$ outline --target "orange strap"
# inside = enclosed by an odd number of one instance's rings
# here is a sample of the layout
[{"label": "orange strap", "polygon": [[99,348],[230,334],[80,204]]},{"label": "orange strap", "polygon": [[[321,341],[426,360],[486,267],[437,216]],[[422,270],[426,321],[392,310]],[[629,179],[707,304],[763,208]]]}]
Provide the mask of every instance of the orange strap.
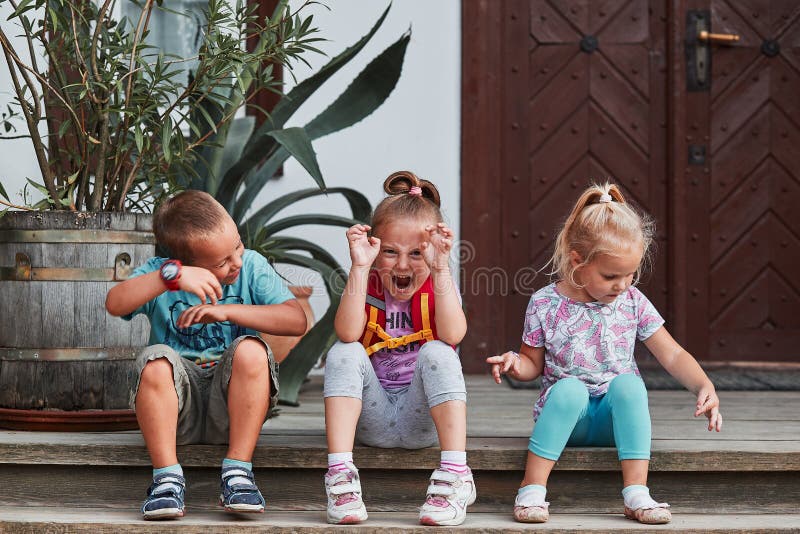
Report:
[{"label": "orange strap", "polygon": [[[423,329],[417,332],[394,338],[390,337],[381,326],[376,323],[378,309],[371,305],[369,321],[366,326],[366,333],[363,344],[369,357],[375,352],[385,348],[393,349],[399,346],[404,346],[416,341],[422,340],[431,341],[435,339],[431,328],[428,304],[428,294],[422,294],[420,302],[421,306],[421,315]],[[374,334],[377,335],[382,341],[370,345]]]},{"label": "orange strap", "polygon": [[[364,348],[369,350],[373,337],[374,331],[367,328],[364,336],[363,343]],[[376,324],[378,313],[378,309],[374,306],[370,306],[370,312],[368,320],[368,324]],[[368,350],[368,355],[371,354]]]}]

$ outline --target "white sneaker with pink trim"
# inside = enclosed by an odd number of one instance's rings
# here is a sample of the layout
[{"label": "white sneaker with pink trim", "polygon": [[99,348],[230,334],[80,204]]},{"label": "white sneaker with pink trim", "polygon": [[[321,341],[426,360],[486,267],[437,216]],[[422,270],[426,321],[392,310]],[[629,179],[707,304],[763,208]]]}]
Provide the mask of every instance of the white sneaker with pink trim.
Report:
[{"label": "white sneaker with pink trim", "polygon": [[362,499],[360,480],[357,469],[353,463],[346,461],[344,469],[329,469],[324,480],[327,497],[327,522],[333,524],[354,524],[359,523],[367,519],[367,511]]},{"label": "white sneaker with pink trim", "polygon": [[440,468],[435,470],[431,476],[425,503],[421,507],[419,519],[421,524],[433,526],[452,526],[461,525],[466,517],[466,508],[475,502],[477,494],[473,476],[469,468],[464,475]]}]

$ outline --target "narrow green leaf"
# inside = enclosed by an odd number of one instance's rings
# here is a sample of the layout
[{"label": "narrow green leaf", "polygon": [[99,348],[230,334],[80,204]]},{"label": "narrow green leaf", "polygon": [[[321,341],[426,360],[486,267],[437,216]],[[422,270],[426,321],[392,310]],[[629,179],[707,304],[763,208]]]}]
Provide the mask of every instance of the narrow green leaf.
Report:
[{"label": "narrow green leaf", "polygon": [[59,139],[63,138],[67,130],[70,126],[72,124],[72,120],[71,119],[67,117],[61,123],[58,130],[57,135]]},{"label": "narrow green leaf", "polygon": [[338,226],[348,228],[358,222],[352,219],[335,215],[323,214],[305,214],[301,215],[289,216],[264,226],[264,232],[269,236],[292,227],[304,225]]},{"label": "narrow green leaf", "polygon": [[313,147],[309,138],[304,129],[299,127],[292,127],[267,133],[282,145],[306,170],[320,187],[324,189],[325,185]]},{"label": "narrow green leaf", "polygon": [[324,190],[313,188],[302,189],[285,194],[268,203],[254,213],[243,223],[242,227],[253,228],[260,228],[282,210],[297,203],[298,201],[315,196],[341,194],[349,202],[354,221],[367,223],[372,209],[368,199],[360,192],[350,188],[340,187],[335,187]]},{"label": "narrow green leaf", "polygon": [[34,6],[29,5],[36,0],[22,0],[18,5],[15,11],[9,16],[7,20],[9,20],[13,18],[18,17],[23,13]]},{"label": "narrow green leaf", "polygon": [[372,60],[337,99],[326,109],[314,119],[306,125],[309,137],[314,139],[348,127],[368,116],[384,103],[395,87],[401,74],[405,54],[411,35],[407,33]]},{"label": "narrow green leaf", "polygon": [[10,202],[10,199],[6,191],[1,182],[0,183],[0,196],[1,196],[6,199],[5,200]]},{"label": "narrow green leaf", "polygon": [[[319,245],[310,241],[304,239],[288,236],[273,236],[267,239],[259,238],[247,242],[247,248],[256,250],[269,259],[276,258],[275,254],[281,254],[290,251],[301,251],[309,253],[313,259],[324,264],[333,269],[344,272],[342,268],[335,258],[326,249]],[[314,265],[308,265],[310,269]]]},{"label": "narrow green leaf", "polygon": [[26,178],[27,182],[46,197],[48,199],[50,199],[49,191],[47,189],[44,185],[35,182],[29,178]]},{"label": "narrow green leaf", "polygon": [[141,128],[139,124],[137,124],[134,129],[135,144],[139,153],[141,154],[143,149],[143,134]]},{"label": "narrow green leaf", "polygon": [[164,120],[162,128],[162,147],[164,158],[167,163],[171,163],[171,155],[170,144],[172,132],[172,123],[171,119],[168,115]]}]

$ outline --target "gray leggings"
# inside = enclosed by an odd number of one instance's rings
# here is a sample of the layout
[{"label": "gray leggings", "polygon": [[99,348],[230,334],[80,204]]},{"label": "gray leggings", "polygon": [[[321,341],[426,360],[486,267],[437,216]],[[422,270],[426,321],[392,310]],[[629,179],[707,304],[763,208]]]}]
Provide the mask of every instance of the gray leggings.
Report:
[{"label": "gray leggings", "polygon": [[430,408],[451,400],[466,402],[466,390],[459,357],[452,347],[440,341],[432,341],[424,344],[420,349],[410,386],[386,391],[381,385],[362,345],[356,342],[350,343],[337,342],[328,353],[325,365],[324,397],[356,397],[362,400],[362,409],[356,432],[356,439],[363,444],[376,447],[400,447],[408,449],[417,449],[434,445],[438,442],[436,429],[430,414]]}]

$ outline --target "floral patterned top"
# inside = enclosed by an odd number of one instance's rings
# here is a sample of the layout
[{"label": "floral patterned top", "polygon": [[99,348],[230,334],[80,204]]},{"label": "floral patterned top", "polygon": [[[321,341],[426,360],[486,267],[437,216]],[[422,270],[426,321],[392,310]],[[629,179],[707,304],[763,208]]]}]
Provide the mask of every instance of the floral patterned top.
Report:
[{"label": "floral patterned top", "polygon": [[644,294],[632,286],[608,305],[598,302],[580,302],[562,295],[553,283],[539,290],[531,297],[526,313],[522,342],[532,347],[545,347],[545,363],[542,378],[542,390],[534,409],[534,420],[539,417],[550,387],[562,378],[575,377],[581,380],[587,387],[591,396],[602,396],[606,392],[611,379],[622,374],[639,374],[633,353],[636,339],[646,340],[663,325],[664,320]]}]

